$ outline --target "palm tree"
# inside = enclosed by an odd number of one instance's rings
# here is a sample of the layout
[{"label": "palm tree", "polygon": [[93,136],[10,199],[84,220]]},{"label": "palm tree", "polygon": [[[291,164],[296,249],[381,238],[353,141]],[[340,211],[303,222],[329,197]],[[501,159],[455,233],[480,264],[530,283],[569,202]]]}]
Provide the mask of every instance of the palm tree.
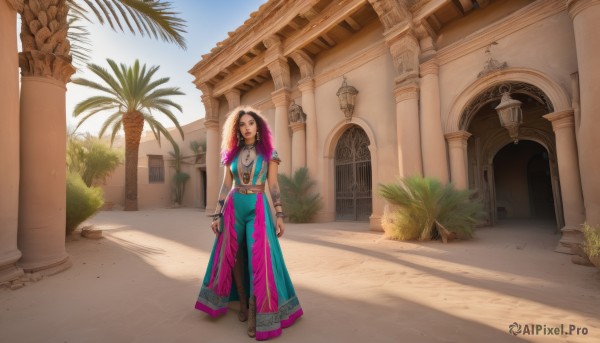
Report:
[{"label": "palm tree", "polygon": [[96,64],[89,64],[87,68],[102,79],[103,83],[81,78],[72,79],[73,83],[91,88],[104,93],[104,95],[93,96],[78,103],[75,107],[73,115],[77,117],[85,113],[78,123],[77,128],[87,119],[100,112],[111,111],[110,115],[103,124],[99,133],[100,138],[110,127],[111,133],[111,146],[118,132],[123,128],[125,135],[125,160],[126,176],[125,180],[126,194],[124,209],[133,211],[137,210],[137,170],[139,145],[145,122],[149,126],[160,145],[161,133],[175,146],[177,145],[170,134],[162,124],[155,119],[152,112],[158,112],[164,114],[174,123],[183,139],[183,131],[177,119],[169,108],[173,107],[182,112],[181,106],[170,100],[170,96],[185,94],[175,87],[158,88],[169,81],[169,78],[152,79],[159,67],[154,66],[147,70],[146,65],[141,66],[137,59],[131,67],[124,64],[117,65],[111,58],[107,60],[114,76],[107,70]]}]

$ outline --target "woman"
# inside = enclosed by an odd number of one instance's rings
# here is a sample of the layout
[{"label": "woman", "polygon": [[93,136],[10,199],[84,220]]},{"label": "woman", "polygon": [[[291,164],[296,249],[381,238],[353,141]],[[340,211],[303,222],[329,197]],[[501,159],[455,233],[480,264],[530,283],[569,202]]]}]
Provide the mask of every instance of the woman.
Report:
[{"label": "woman", "polygon": [[[279,158],[272,145],[271,132],[265,119],[251,108],[238,108],[229,115],[223,127],[222,154],[222,163],[226,166],[217,208],[211,227],[217,236],[198,298],[195,307],[214,317],[226,313],[229,300],[240,300],[239,321],[248,321],[248,335],[261,341],[281,335],[281,329],[290,326],[303,314],[285,265],[278,240],[284,233],[283,212],[277,179]],[[276,221],[274,221],[265,194],[265,181],[268,181],[269,189],[276,212]],[[235,284],[232,288],[232,275]]]}]

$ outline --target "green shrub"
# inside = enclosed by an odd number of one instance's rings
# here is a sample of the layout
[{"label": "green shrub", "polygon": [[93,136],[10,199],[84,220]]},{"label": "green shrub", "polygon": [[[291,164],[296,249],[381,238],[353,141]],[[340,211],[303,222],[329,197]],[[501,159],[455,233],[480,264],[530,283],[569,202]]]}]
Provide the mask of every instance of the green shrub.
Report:
[{"label": "green shrub", "polygon": [[378,193],[398,208],[384,218],[382,224],[388,238],[427,240],[441,238],[445,243],[449,237],[454,235],[460,238],[471,238],[473,231],[473,227],[484,215],[482,203],[470,199],[473,192],[466,190],[456,190],[451,183],[444,185],[437,180],[429,178],[409,177],[400,180],[400,182],[380,186]]},{"label": "green shrub", "polygon": [[311,221],[314,216],[322,207],[322,202],[320,194],[310,194],[311,189],[316,183],[308,177],[308,168],[299,168],[291,178],[283,174],[278,174],[278,181],[280,186],[282,206],[289,222],[300,223],[306,223]]},{"label": "green shrub", "polygon": [[190,177],[187,173],[179,171],[174,174],[172,181],[172,189],[174,202],[179,205],[183,204],[182,203],[185,189],[185,186]]},{"label": "green shrub", "polygon": [[123,157],[123,153],[110,147],[107,143],[97,138],[88,136],[83,138],[75,136],[68,137],[67,152],[67,169],[71,172],[78,173],[88,187],[101,183],[122,163]]},{"label": "green shrub", "polygon": [[600,225],[592,226],[586,223],[582,224],[582,230],[584,234],[583,248],[586,254],[590,257],[600,256]]},{"label": "green shrub", "polygon": [[102,190],[98,187],[87,187],[81,177],[77,173],[67,172],[66,195],[66,231],[68,235],[77,228],[77,226],[97,212],[102,206],[104,202],[103,199]]}]

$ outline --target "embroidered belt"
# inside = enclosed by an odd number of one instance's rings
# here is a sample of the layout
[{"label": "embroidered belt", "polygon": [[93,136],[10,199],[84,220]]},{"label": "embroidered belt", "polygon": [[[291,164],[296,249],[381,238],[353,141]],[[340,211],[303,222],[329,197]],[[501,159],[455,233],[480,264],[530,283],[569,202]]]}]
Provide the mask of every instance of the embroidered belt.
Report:
[{"label": "embroidered belt", "polygon": [[241,194],[254,194],[263,193],[265,188],[265,187],[264,183],[263,185],[248,185],[236,186],[235,188],[236,192],[240,193]]}]

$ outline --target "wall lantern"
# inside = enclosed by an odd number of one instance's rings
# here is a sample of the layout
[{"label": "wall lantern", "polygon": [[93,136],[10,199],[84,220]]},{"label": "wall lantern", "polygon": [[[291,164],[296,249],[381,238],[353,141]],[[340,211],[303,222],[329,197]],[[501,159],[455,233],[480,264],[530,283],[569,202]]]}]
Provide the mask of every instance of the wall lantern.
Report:
[{"label": "wall lantern", "polygon": [[501,125],[509,131],[509,135],[516,145],[518,142],[519,128],[523,121],[523,117],[521,107],[521,102],[510,97],[510,87],[506,85],[501,85],[499,90],[502,95],[500,104],[495,108],[498,113]]},{"label": "wall lantern", "polygon": [[340,105],[340,108],[344,113],[347,121],[350,121],[352,117],[354,109],[356,95],[358,94],[358,91],[355,87],[347,85],[346,78],[344,75],[342,86],[338,90],[336,94]]}]

